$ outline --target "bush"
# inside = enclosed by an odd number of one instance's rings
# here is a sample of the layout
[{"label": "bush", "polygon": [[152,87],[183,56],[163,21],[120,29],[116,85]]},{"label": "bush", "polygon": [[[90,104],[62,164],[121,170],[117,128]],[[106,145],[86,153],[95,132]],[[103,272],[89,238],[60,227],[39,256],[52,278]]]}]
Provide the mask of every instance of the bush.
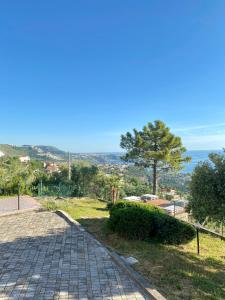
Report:
[{"label": "bush", "polygon": [[169,215],[165,214],[161,215],[160,213],[158,216],[154,216],[155,218],[155,222],[157,235],[157,239],[161,242],[171,244],[179,244],[184,243],[191,240],[195,237],[196,232],[193,226],[183,221],[177,219]]},{"label": "bush", "polygon": [[132,207],[133,209],[133,207],[144,208],[150,211],[155,211],[159,212],[164,213],[163,210],[155,206],[136,202],[123,201],[119,201],[111,207],[110,212],[116,210],[117,210],[121,208],[128,208]]},{"label": "bush", "polygon": [[152,235],[152,232],[154,228],[152,222],[149,222],[149,212],[138,207],[128,207],[124,209],[122,208],[113,211],[115,212],[111,216],[110,218],[111,223],[111,227],[115,231],[122,235],[126,236],[127,238],[134,239],[145,239],[146,236]]},{"label": "bush", "polygon": [[106,208],[109,210],[111,210],[113,206],[114,205],[112,201],[111,201],[107,203]]},{"label": "bush", "polygon": [[155,239],[163,243],[178,244],[189,241],[195,237],[195,229],[190,225],[173,217],[166,214],[159,208],[146,204],[133,203],[129,202],[121,201],[114,205],[110,210],[109,227],[115,232],[127,238],[132,239],[147,240],[151,239]]}]

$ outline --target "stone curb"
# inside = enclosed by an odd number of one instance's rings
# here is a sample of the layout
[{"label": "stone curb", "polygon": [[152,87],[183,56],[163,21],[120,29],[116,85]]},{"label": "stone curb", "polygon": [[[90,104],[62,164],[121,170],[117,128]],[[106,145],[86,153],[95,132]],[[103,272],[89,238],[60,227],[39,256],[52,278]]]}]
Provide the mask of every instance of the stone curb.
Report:
[{"label": "stone curb", "polygon": [[[151,284],[141,275],[137,272],[127,263],[116,253],[114,251],[110,251],[97,240],[95,239],[97,243],[103,247],[111,257],[116,264],[125,271],[128,276],[139,286],[150,299],[159,300],[166,300],[166,298],[161,295],[155,288],[152,284]],[[95,238],[90,234],[83,228],[81,224],[68,215],[65,211],[61,210],[57,210],[55,213],[61,217],[71,225],[74,226],[78,227],[79,231],[85,232],[93,239]]]},{"label": "stone curb", "polygon": [[33,211],[42,211],[44,210],[40,207],[36,207],[34,208],[30,208],[17,210],[5,212],[4,213],[0,213],[0,217],[3,217],[7,216],[20,214]]},{"label": "stone curb", "polygon": [[113,252],[110,252],[110,254],[114,261],[135,281],[138,286],[142,288],[145,292],[145,293],[151,297],[151,299],[158,300],[166,300],[166,298],[161,295],[154,287],[154,286],[149,283],[145,278],[136,271],[120,257],[117,253]]}]

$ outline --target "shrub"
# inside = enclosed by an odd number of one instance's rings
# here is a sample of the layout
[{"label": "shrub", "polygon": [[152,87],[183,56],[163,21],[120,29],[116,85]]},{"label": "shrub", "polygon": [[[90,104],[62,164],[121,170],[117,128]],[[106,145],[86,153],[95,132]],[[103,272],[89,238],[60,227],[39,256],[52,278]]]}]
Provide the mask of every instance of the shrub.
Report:
[{"label": "shrub", "polygon": [[159,213],[163,214],[160,209],[154,206],[149,205],[145,205],[137,203],[133,203],[125,201],[121,201],[111,207],[110,212],[109,226],[113,231],[117,232],[121,235],[131,239],[145,239],[150,236],[154,236],[155,224],[153,224],[154,219],[152,215]]},{"label": "shrub", "polygon": [[165,214],[164,215],[158,214],[160,215],[154,216],[155,218],[155,222],[157,235],[157,239],[161,242],[171,244],[179,244],[184,243],[191,240],[195,237],[196,232],[193,226],[183,221],[177,219],[169,215]]},{"label": "shrub", "polygon": [[154,227],[152,223],[149,218],[149,211],[142,209],[138,207],[129,207],[125,208],[115,209],[113,214],[111,214],[110,220],[111,228],[115,231],[119,233],[119,234],[131,239],[145,239],[146,236],[152,235],[152,232]]},{"label": "shrub", "polygon": [[190,225],[173,217],[166,214],[159,208],[151,205],[145,204],[134,203],[122,201],[114,205],[110,210],[109,227],[115,232],[121,235],[130,239],[137,239],[144,240],[155,239],[159,241],[164,243],[179,244],[190,240],[194,238],[195,234],[194,228]]},{"label": "shrub", "polygon": [[109,210],[111,210],[113,206],[114,205],[112,201],[111,201],[107,203],[106,208]]},{"label": "shrub", "polygon": [[134,208],[132,207],[144,208],[150,211],[155,211],[159,212],[164,213],[163,210],[155,206],[136,202],[122,201],[118,201],[116,204],[111,207],[110,212],[121,208],[131,208],[129,207]]}]

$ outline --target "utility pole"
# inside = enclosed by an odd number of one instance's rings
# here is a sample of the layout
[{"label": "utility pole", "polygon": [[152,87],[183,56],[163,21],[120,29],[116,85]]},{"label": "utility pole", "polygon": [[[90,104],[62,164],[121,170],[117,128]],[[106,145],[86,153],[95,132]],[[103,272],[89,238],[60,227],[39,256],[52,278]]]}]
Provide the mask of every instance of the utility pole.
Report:
[{"label": "utility pole", "polygon": [[71,155],[69,151],[68,153],[68,179],[70,182],[71,178]]}]

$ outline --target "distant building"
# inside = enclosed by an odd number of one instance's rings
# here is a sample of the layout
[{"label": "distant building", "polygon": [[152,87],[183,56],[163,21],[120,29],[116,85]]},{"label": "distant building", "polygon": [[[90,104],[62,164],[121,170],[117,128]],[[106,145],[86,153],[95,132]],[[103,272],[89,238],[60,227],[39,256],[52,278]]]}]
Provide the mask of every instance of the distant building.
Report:
[{"label": "distant building", "polygon": [[148,201],[158,199],[158,196],[156,195],[150,194],[146,194],[141,196],[141,200]]},{"label": "distant building", "polygon": [[55,163],[48,163],[50,164],[46,164],[46,171],[49,173],[53,173],[58,172],[59,174],[60,171],[59,166]]},{"label": "distant building", "polygon": [[21,162],[26,163],[30,161],[30,156],[20,156],[19,159]]},{"label": "distant building", "polygon": [[3,157],[5,155],[1,150],[0,153],[0,157]]},{"label": "distant building", "polygon": [[133,196],[127,196],[129,197],[124,197],[123,200],[130,201],[140,201],[141,199],[141,197]]},{"label": "distant building", "polygon": [[185,212],[184,208],[180,206],[174,205],[176,206],[172,205],[170,205],[162,208],[169,214],[174,214],[174,210],[175,210],[175,214],[180,214]]}]

